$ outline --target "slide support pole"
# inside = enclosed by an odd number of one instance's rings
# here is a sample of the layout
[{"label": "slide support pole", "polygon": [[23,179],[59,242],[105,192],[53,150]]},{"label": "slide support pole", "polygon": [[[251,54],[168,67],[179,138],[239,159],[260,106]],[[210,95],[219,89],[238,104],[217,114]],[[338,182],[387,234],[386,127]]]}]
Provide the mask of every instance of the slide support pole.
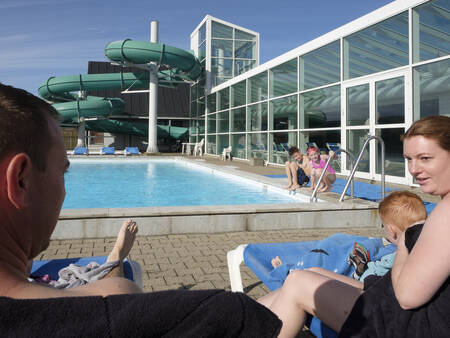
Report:
[{"label": "slide support pole", "polygon": [[[147,153],[158,153],[157,140],[157,126],[158,86],[158,67],[155,62],[151,62],[150,65],[149,97],[149,125],[148,142]],[[158,21],[151,21],[151,37],[150,42],[158,43]]]},{"label": "slide support pole", "polygon": [[78,132],[77,147],[84,147],[85,145],[85,121],[84,117],[81,117],[80,119],[79,117]]}]

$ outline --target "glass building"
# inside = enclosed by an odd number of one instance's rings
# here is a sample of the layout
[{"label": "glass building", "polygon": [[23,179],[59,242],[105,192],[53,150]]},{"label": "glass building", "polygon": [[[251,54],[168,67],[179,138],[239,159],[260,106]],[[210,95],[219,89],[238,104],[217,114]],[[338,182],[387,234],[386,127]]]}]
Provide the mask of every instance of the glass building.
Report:
[{"label": "glass building", "polygon": [[[381,136],[386,146],[386,181],[410,185],[414,181],[406,168],[400,137],[415,119],[436,114],[450,116],[450,0],[413,0],[393,2],[259,66],[259,34],[208,16],[204,19],[191,36],[191,45],[204,64],[206,76],[191,87],[191,142],[205,138],[207,154],[220,154],[225,147],[232,146],[232,155],[237,159],[248,160],[253,157],[261,157],[271,164],[283,164],[288,158],[287,150],[291,146],[298,146],[304,153],[309,143],[315,144],[322,152],[327,152],[327,143],[333,142],[357,156],[368,134]],[[380,181],[381,149],[373,140],[364,153],[356,173],[357,177]],[[349,161],[343,153],[334,164],[338,173],[349,175]]]}]

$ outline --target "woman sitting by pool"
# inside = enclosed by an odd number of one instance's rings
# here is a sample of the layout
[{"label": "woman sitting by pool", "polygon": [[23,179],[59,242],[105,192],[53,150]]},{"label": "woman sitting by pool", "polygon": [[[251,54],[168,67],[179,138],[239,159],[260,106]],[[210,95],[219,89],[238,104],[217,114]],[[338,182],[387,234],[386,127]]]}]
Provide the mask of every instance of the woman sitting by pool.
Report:
[{"label": "woman sitting by pool", "polygon": [[289,275],[272,304],[268,306],[284,322],[279,337],[294,337],[303,326],[307,315],[312,314],[344,337],[385,337],[389,336],[402,337],[444,337],[449,335],[450,329],[448,318],[450,318],[450,219],[450,117],[440,116],[432,116],[415,122],[404,135],[404,156],[408,163],[408,168],[423,192],[440,196],[441,200],[426,220],[422,230],[415,228],[418,238],[408,231],[400,236],[397,252],[392,271],[383,276],[365,280],[364,291],[356,292],[354,288],[337,280],[333,280],[312,271],[297,271]]}]

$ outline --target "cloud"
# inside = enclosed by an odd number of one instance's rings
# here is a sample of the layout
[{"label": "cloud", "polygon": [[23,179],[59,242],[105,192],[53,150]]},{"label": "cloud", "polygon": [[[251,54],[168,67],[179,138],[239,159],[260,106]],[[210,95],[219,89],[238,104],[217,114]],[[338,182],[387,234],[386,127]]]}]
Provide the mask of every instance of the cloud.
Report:
[{"label": "cloud", "polygon": [[52,5],[58,5],[62,4],[75,2],[77,0],[12,0],[14,1],[3,0],[0,4],[0,9],[18,8],[23,7],[39,6]]},{"label": "cloud", "polygon": [[12,43],[19,42],[30,39],[32,35],[28,34],[15,34],[17,35],[1,36],[0,37],[0,43]]},{"label": "cloud", "polygon": [[39,43],[33,42],[33,44],[26,44],[12,48],[5,46],[0,54],[0,70],[27,69],[65,69],[77,67],[84,64],[87,68],[87,62],[90,60],[106,60],[104,53],[104,48],[106,44],[103,39],[94,39],[92,40],[78,40],[58,42],[53,43],[47,41]]}]

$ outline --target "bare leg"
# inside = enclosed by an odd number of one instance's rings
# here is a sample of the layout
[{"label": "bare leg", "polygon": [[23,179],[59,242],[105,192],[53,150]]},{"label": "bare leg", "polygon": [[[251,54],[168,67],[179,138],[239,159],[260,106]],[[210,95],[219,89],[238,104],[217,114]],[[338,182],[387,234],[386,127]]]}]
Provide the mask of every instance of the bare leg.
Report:
[{"label": "bare leg", "polygon": [[355,287],[358,288],[363,289],[363,283],[350,277],[332,272],[333,271],[326,270],[322,268],[318,267],[313,267],[305,270],[310,271],[311,271],[322,275],[342,282]]},{"label": "bare leg", "polygon": [[311,186],[307,189],[311,191],[313,191],[314,190],[317,178],[316,179],[317,174],[316,176],[316,170],[317,169],[313,168],[311,170]]},{"label": "bare leg", "polygon": [[292,177],[292,181],[293,181],[292,185],[289,189],[290,191],[294,191],[298,188],[300,188],[299,184],[298,183],[298,175],[297,177],[298,165],[294,162],[293,161],[290,165],[290,168]]},{"label": "bare leg", "polygon": [[124,277],[123,268],[123,261],[129,253],[134,243],[138,230],[138,226],[135,222],[128,218],[123,224],[120,230],[115,244],[106,261],[107,262],[119,261],[119,266],[113,269],[106,277]]},{"label": "bare leg", "polygon": [[285,163],[285,169],[288,180],[288,186],[285,188],[288,189],[292,186],[292,176],[290,166],[290,162],[288,161],[286,162]]},{"label": "bare leg", "polygon": [[[341,282],[362,290],[363,288],[363,283],[359,281],[349,277],[329,271],[319,267],[313,267],[305,270],[309,271],[314,272],[330,278],[331,279],[337,280]],[[277,297],[281,289],[277,289],[277,290],[270,292],[257,300],[258,302],[267,307],[270,308],[272,304]],[[272,266],[274,260],[279,257],[278,256],[272,260]]]},{"label": "bare leg", "polygon": [[326,192],[331,190],[333,186],[334,181],[335,183],[336,178],[335,174],[332,174],[327,172],[324,177],[323,180],[325,184],[325,188],[324,186],[320,191],[322,192]]},{"label": "bare leg", "polygon": [[257,302],[258,302],[263,305],[270,309],[273,302],[274,302],[278,295],[281,289],[281,288],[274,291],[270,292],[257,300]]},{"label": "bare leg", "polygon": [[282,321],[283,325],[279,337],[295,337],[304,324],[307,312],[316,316],[338,333],[359,296],[364,292],[360,289],[311,271],[302,270],[304,271],[296,271],[289,274],[283,286],[279,291],[273,302],[269,307]]}]

